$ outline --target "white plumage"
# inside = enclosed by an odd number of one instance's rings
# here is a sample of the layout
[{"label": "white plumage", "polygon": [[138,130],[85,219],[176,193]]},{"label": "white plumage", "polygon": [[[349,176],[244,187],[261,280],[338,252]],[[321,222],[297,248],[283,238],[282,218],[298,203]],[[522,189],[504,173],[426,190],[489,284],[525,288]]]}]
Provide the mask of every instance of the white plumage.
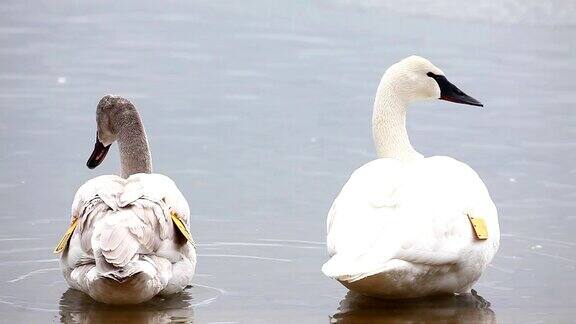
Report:
[{"label": "white plumage", "polygon": [[[366,295],[388,298],[408,298],[439,294],[468,292],[480,276],[498,249],[499,241],[499,229],[497,211],[484,184],[475,171],[465,164],[449,157],[437,156],[425,158],[412,149],[405,130],[405,107],[399,103],[408,101],[387,98],[396,94],[398,82],[393,82],[407,73],[418,73],[425,76],[428,71],[442,73],[423,58],[412,57],[398,63],[385,73],[377,94],[374,119],[374,135],[381,158],[367,163],[354,172],[333,203],[327,218],[327,243],[330,260],[325,263],[322,269],[326,275],[339,281],[350,289]],[[468,216],[484,219],[488,232],[488,240],[478,240]],[[440,89],[430,89],[431,96],[440,97]],[[408,79],[418,83],[417,75],[407,75]],[[389,124],[382,130],[381,123],[384,117]],[[395,117],[402,122],[393,122]]]},{"label": "white plumage", "polygon": [[196,260],[195,246],[181,237],[171,218],[171,211],[175,211],[186,225],[189,221],[189,207],[179,190],[169,178],[159,174],[135,174],[126,179],[112,175],[101,176],[90,180],[80,187],[76,194],[72,208],[72,219],[78,219],[79,223],[70,240],[69,247],[62,255],[61,264],[65,278],[71,287],[83,291],[98,301],[117,304],[138,303],[148,300],[157,294],[171,294],[181,291],[192,282]]}]

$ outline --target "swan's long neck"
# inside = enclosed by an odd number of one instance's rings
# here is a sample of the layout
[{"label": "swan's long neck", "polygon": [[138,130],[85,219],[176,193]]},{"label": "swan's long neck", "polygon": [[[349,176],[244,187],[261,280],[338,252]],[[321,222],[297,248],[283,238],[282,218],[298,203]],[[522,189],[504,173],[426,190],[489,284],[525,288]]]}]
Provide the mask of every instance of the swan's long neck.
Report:
[{"label": "swan's long neck", "polygon": [[410,161],[424,157],[414,149],[411,144],[407,133],[406,124],[406,110],[408,103],[403,94],[398,92],[394,85],[394,80],[387,72],[382,79],[378,88],[374,105],[372,122],[373,136],[377,152],[379,158],[394,158],[403,161]]},{"label": "swan's long neck", "polygon": [[130,107],[117,116],[116,121],[116,128],[118,131],[118,140],[122,173],[122,177],[126,178],[135,173],[152,173],[151,155],[147,138],[144,128],[139,115],[137,111],[134,107]]}]

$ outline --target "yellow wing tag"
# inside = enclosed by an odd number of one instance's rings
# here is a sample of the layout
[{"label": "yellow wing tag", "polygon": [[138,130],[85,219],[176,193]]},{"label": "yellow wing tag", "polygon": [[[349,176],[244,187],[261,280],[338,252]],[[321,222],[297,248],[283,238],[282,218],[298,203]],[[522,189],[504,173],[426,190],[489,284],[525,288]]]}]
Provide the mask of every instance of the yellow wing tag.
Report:
[{"label": "yellow wing tag", "polygon": [[55,254],[61,253],[66,247],[78,223],[78,219],[76,218],[71,224],[58,243],[53,252]]},{"label": "yellow wing tag", "polygon": [[478,217],[474,217],[470,215],[468,215],[468,217],[472,225],[477,238],[480,240],[484,240],[488,239],[488,232],[486,224],[483,218]]},{"label": "yellow wing tag", "polygon": [[173,222],[176,226],[181,234],[190,242],[194,245],[194,242],[191,235],[188,230],[186,226],[181,220],[176,212],[172,211],[171,212],[171,217]]}]

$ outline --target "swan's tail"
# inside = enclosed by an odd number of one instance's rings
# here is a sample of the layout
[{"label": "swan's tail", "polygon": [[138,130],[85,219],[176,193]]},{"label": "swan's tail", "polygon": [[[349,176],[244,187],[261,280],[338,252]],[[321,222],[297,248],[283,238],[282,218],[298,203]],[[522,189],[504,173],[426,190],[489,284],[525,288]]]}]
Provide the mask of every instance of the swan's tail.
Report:
[{"label": "swan's tail", "polygon": [[91,288],[91,295],[96,299],[104,302],[117,304],[130,303],[137,303],[148,300],[161,291],[170,281],[172,265],[169,261],[153,254],[158,249],[162,241],[158,220],[153,209],[134,205],[114,211],[110,210],[103,218],[95,228],[91,238],[91,243],[94,255],[97,277]]},{"label": "swan's tail", "polygon": [[[369,267],[362,264],[361,260],[349,259],[345,258],[340,255],[336,254],[322,266],[322,272],[329,277],[340,281],[353,282],[364,278],[378,272],[377,267],[371,266]],[[369,268],[373,271],[368,271]]]}]

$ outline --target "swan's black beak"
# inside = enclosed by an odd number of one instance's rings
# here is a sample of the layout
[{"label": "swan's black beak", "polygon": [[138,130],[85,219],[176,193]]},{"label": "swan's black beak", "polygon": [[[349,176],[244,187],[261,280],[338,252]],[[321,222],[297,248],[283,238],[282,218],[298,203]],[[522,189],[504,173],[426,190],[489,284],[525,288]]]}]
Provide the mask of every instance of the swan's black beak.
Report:
[{"label": "swan's black beak", "polygon": [[105,146],[104,146],[102,142],[100,142],[98,138],[98,133],[96,137],[96,142],[92,153],[86,164],[88,168],[93,169],[99,165],[101,164],[101,163],[104,159],[111,145]]},{"label": "swan's black beak", "polygon": [[482,107],[484,105],[477,100],[469,96],[447,80],[445,76],[441,75],[437,75],[431,72],[430,71],[427,75],[433,78],[438,84],[440,88],[441,94],[439,99],[448,101],[452,102]]}]

